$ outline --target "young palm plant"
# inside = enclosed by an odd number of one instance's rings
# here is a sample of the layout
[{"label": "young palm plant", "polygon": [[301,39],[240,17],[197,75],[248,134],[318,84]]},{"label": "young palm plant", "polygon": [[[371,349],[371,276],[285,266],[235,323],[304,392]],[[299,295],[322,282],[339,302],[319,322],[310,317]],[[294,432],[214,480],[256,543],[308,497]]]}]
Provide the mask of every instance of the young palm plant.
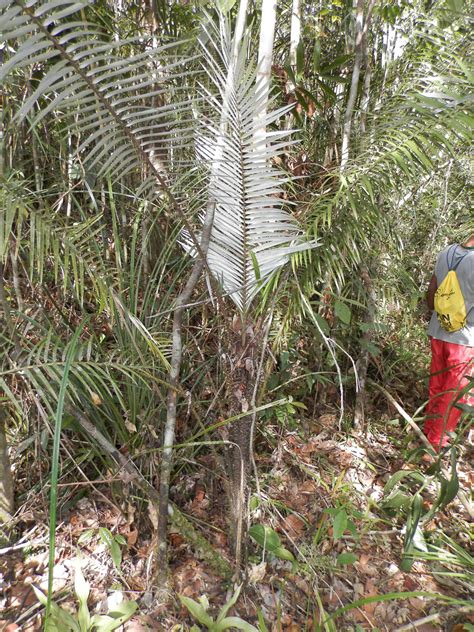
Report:
[{"label": "young palm plant", "polygon": [[[307,250],[317,244],[305,242],[301,231],[285,206],[284,186],[289,176],[275,167],[276,160],[289,145],[289,131],[269,131],[290,108],[284,107],[272,111],[268,106],[268,93],[258,79],[258,68],[247,57],[248,46],[246,38],[237,49],[223,18],[219,32],[208,39],[217,43],[204,49],[205,64],[212,85],[205,92],[209,108],[201,122],[198,134],[198,153],[209,166],[208,196],[214,207],[214,218],[207,251],[208,266],[226,303],[231,300],[234,308],[227,306],[228,323],[225,348],[222,355],[226,368],[225,399],[229,418],[233,420],[228,429],[228,474],[231,509],[232,538],[237,560],[241,558],[240,547],[245,541],[244,520],[252,452],[252,413],[258,381],[258,368],[263,348],[266,319],[265,311],[257,317],[260,294],[293,253]],[[186,247],[192,252],[192,244],[188,236]]]},{"label": "young palm plant", "polygon": [[[90,192],[90,179],[107,184],[109,193],[117,183],[139,181],[134,199],[168,214],[183,230],[181,239],[213,280],[222,305],[227,305],[227,347],[224,352],[227,374],[225,387],[229,425],[229,467],[232,525],[237,525],[233,538],[238,553],[245,534],[243,526],[252,448],[252,419],[265,318],[257,318],[257,296],[295,252],[309,248],[284,204],[283,188],[288,178],[272,164],[288,144],[287,132],[261,132],[275,124],[287,108],[269,112],[267,92],[256,84],[257,69],[247,57],[247,43],[238,36],[232,41],[228,21],[220,15],[217,30],[209,27],[207,42],[201,47],[205,74],[198,95],[194,90],[196,59],[183,57],[181,43],[158,44],[138,38],[120,41],[88,21],[89,3],[64,1],[23,3],[15,0],[0,2],[0,31],[6,43],[0,80],[16,84],[26,72],[34,78],[34,89],[16,110],[16,122],[30,118],[33,128],[55,113],[69,122],[68,134],[74,134],[78,146],[71,158],[86,189]],[[146,277],[142,269],[124,280],[114,212],[112,212],[115,262],[101,258],[99,228],[95,232],[93,216],[84,218],[84,225],[53,214],[49,220],[56,227],[45,251],[36,250],[40,261],[47,251],[54,272],[83,305],[86,278],[98,304],[117,324],[117,341],[124,338],[132,347],[137,365],[132,378],[139,387],[127,389],[136,395],[152,372],[143,371],[150,349],[165,366],[162,349],[148,328],[149,311],[137,308],[134,281]],[[47,400],[46,412],[60,423],[62,405],[47,381],[59,382],[66,401],[78,404],[92,394],[94,383],[102,385],[99,400],[105,403],[109,420],[116,416],[115,397],[123,404],[124,391],[111,374],[112,362],[103,369],[91,357],[90,346],[75,339],[75,348],[65,348],[52,329],[39,348],[43,359],[52,354],[52,362],[33,362],[31,371],[24,368],[37,351],[34,340],[19,341],[20,363],[34,390]],[[195,196],[195,187],[183,188],[184,174],[191,169],[204,185]],[[33,212],[26,218],[32,243],[39,243],[37,216]],[[202,235],[195,229],[196,218],[207,211]],[[60,370],[66,356],[69,384],[66,389]],[[150,275],[144,294],[150,298],[150,285],[158,276]],[[21,215],[17,213],[9,225],[13,233]],[[120,374],[127,363],[126,357],[114,367]],[[170,450],[172,442],[165,433],[165,448]],[[193,146],[197,146],[197,157],[191,157]],[[175,398],[178,385],[171,380]]]}]

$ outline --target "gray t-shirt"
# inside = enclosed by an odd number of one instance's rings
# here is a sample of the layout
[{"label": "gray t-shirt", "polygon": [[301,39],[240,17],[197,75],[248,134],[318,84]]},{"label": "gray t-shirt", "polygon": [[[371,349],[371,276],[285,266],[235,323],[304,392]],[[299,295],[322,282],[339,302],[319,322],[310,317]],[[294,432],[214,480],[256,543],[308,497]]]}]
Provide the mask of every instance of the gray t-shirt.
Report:
[{"label": "gray t-shirt", "polygon": [[435,270],[438,286],[442,283],[449,270],[448,265],[448,257],[450,267],[455,266],[462,257],[464,257],[456,269],[456,272],[465,303],[467,316],[466,324],[461,330],[454,332],[448,332],[441,327],[436,313],[434,310],[429,324],[428,335],[437,339],[465,346],[470,346],[474,347],[474,249],[465,248],[459,245],[451,245],[440,253],[436,263]]}]

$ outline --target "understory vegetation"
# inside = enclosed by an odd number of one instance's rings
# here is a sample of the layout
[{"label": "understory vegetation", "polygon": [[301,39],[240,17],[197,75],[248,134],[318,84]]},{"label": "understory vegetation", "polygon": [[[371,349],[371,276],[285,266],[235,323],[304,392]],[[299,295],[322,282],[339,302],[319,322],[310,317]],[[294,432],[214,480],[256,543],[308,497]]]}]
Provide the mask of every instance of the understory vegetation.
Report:
[{"label": "understory vegetation", "polygon": [[474,564],[470,551],[472,448],[469,439],[474,411],[467,403],[450,448],[436,455],[421,432],[428,391],[429,363],[425,294],[437,254],[472,217],[469,194],[472,99],[468,5],[461,0],[333,0],[329,2],[170,2],[1,0],[0,5],[1,62],[0,175],[0,631],[103,632],[110,630],[321,632],[474,630],[472,599]]}]

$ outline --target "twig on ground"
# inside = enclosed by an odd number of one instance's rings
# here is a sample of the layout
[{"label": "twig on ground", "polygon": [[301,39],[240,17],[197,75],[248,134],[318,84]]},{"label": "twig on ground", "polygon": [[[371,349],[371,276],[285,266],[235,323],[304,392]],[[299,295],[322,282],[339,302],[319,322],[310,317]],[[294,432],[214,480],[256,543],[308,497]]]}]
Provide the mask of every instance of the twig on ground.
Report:
[{"label": "twig on ground", "polygon": [[43,544],[47,542],[48,538],[46,536],[36,541],[30,541],[17,544],[4,548],[0,549],[0,556],[3,555],[8,554],[14,551],[21,550],[25,548],[34,548]]},{"label": "twig on ground", "polygon": [[413,630],[417,630],[421,626],[425,624],[434,622],[439,620],[440,616],[440,613],[434,613],[434,614],[426,616],[410,623],[402,626],[395,629],[394,632],[407,632]]}]

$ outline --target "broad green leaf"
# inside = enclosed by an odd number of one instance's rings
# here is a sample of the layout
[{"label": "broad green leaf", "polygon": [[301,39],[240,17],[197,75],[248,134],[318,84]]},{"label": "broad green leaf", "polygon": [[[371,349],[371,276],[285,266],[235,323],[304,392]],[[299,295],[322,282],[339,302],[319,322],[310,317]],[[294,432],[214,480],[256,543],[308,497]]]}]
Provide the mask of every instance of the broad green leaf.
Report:
[{"label": "broad green leaf", "polygon": [[244,621],[238,617],[227,617],[218,624],[211,628],[217,632],[224,632],[232,628],[236,628],[244,631],[245,632],[259,632],[256,627]]},{"label": "broad green leaf", "polygon": [[348,518],[346,511],[342,508],[332,517],[333,529],[333,536],[334,540],[341,538],[347,528]]},{"label": "broad green leaf", "polygon": [[329,325],[325,318],[322,317],[319,313],[315,312],[313,312],[314,319],[324,335],[329,335],[330,331]]},{"label": "broad green leaf", "polygon": [[410,510],[408,515],[404,543],[404,551],[401,563],[400,568],[406,572],[410,571],[414,561],[413,556],[415,547],[414,540],[422,513],[423,503],[421,495],[418,492],[413,498]]},{"label": "broad green leaf", "polygon": [[339,320],[345,324],[350,324],[352,314],[350,308],[343,302],[339,300],[335,300],[334,309],[336,315]]},{"label": "broad green leaf", "polygon": [[293,554],[287,549],[281,546],[280,546],[272,550],[273,554],[280,559],[287,560],[295,563],[295,559]]},{"label": "broad green leaf", "polygon": [[75,592],[77,596],[80,603],[87,603],[90,591],[90,587],[88,583],[85,579],[81,569],[80,563],[76,561],[75,568],[75,580],[74,584]]},{"label": "broad green leaf", "polygon": [[75,592],[79,601],[78,617],[78,621],[82,632],[88,632],[90,624],[90,614],[87,606],[87,602],[90,591],[90,587],[88,583],[85,579],[80,566],[80,562],[78,560],[75,565],[75,577],[74,584]]},{"label": "broad green leaf", "polygon": [[277,533],[270,527],[266,525],[256,524],[258,525],[252,525],[249,530],[249,535],[261,546],[272,552],[281,545],[280,539]]},{"label": "broad green leaf", "polygon": [[122,555],[120,547],[116,540],[114,536],[109,529],[103,527],[99,529],[99,535],[103,542],[107,545],[108,549],[113,561],[116,568],[120,569],[121,564],[122,560]]},{"label": "broad green leaf", "polygon": [[358,556],[351,552],[342,552],[337,558],[337,562],[336,560],[337,565],[341,566],[353,564],[354,562],[358,560]]},{"label": "broad green leaf", "polygon": [[297,49],[296,62],[296,70],[297,76],[301,76],[304,70],[304,62],[305,58],[304,53],[304,45],[302,40],[298,44]]},{"label": "broad green leaf", "polygon": [[408,470],[399,470],[388,480],[384,488],[384,495],[388,494],[394,487],[406,477],[409,478],[413,478],[422,484],[425,482],[425,477],[420,472]]},{"label": "broad green leaf", "polygon": [[396,491],[395,493],[391,494],[388,498],[383,500],[381,504],[382,504],[383,508],[391,508],[395,509],[406,508],[410,506],[411,499],[408,495],[403,493],[400,491]]},{"label": "broad green leaf", "polygon": [[125,601],[115,607],[108,615],[94,615],[91,620],[91,627],[98,632],[111,632],[121,626],[132,617],[138,607],[137,603],[133,601]]},{"label": "broad green leaf", "polygon": [[222,12],[222,13],[227,14],[232,8],[235,4],[236,0],[219,0],[219,7]]},{"label": "broad green leaf", "polygon": [[206,626],[211,629],[214,624],[213,620],[206,611],[201,604],[185,596],[179,595],[179,598],[181,602],[189,611],[194,618],[200,623]]},{"label": "broad green leaf", "polygon": [[266,625],[263,614],[261,610],[259,610],[258,613],[258,618],[259,628],[258,626],[259,632],[268,632],[268,628]]},{"label": "broad green leaf", "polygon": [[232,596],[220,610],[219,615],[217,619],[217,623],[221,622],[225,617],[230,609],[237,601],[241,591],[242,585],[239,585]]}]

